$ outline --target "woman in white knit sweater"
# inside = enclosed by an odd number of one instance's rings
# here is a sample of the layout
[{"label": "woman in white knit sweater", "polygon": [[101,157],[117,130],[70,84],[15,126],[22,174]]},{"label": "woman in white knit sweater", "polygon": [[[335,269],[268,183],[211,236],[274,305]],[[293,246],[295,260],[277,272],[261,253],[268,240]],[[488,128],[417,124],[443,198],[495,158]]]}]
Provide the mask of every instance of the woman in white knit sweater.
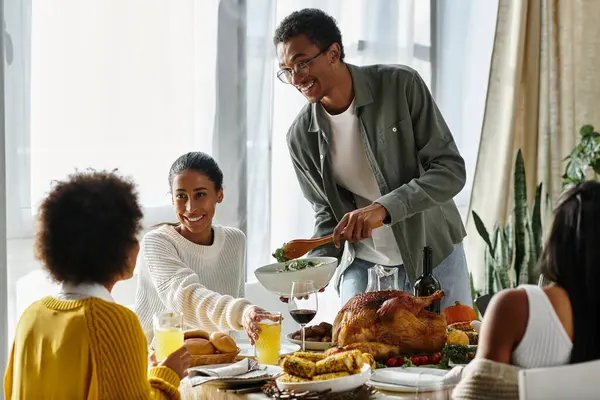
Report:
[{"label": "woman in white knit sweater", "polygon": [[173,163],[169,175],[169,184],[178,224],[164,224],[146,234],[142,241],[136,269],[138,284],[135,305],[135,309],[148,340],[152,340],[152,318],[155,313],[163,311],[183,312],[185,325],[211,331],[245,330],[252,343],[257,337],[257,314],[264,311],[252,305],[244,297],[244,280],[245,235],[235,228],[212,224],[217,205],[223,201],[223,174],[215,160],[207,154],[200,152],[190,152],[180,157]]}]

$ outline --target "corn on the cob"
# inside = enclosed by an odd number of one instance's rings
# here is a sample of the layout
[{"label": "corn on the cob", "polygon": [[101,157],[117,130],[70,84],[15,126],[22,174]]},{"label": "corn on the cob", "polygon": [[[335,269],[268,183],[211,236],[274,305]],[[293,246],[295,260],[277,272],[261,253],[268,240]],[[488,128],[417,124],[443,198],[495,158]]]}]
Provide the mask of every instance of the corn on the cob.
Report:
[{"label": "corn on the cob", "polygon": [[354,350],[348,352],[340,353],[332,355],[316,363],[316,374],[322,374],[336,372],[353,372],[361,369],[364,363],[363,361],[362,354],[359,350]]},{"label": "corn on the cob", "polygon": [[298,383],[301,382],[309,382],[312,380],[288,374],[284,374],[278,379],[282,382]]},{"label": "corn on the cob", "polygon": [[327,356],[323,353],[302,352],[297,352],[293,354],[295,355],[294,356],[308,360],[315,362],[325,359]]},{"label": "corn on the cob", "polygon": [[335,379],[351,375],[347,372],[332,372],[334,373],[329,373],[318,375],[313,376],[313,381],[317,381]]},{"label": "corn on the cob", "polygon": [[376,369],[376,362],[373,356],[369,353],[362,353],[362,356],[364,363],[370,365],[371,369],[374,370]]},{"label": "corn on the cob", "polygon": [[314,362],[294,356],[289,356],[284,359],[281,365],[284,372],[288,374],[311,379],[315,374],[316,366]]}]

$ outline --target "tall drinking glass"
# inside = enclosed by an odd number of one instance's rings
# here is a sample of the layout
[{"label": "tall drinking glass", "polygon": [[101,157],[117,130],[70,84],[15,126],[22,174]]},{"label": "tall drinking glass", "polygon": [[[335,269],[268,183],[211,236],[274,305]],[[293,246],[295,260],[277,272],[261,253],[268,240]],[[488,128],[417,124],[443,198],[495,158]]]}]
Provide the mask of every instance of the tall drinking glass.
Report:
[{"label": "tall drinking glass", "polygon": [[167,358],[172,353],[176,351],[183,346],[184,342],[183,323],[183,314],[175,312],[162,312],[154,315],[153,319],[154,333],[154,346],[157,360],[161,361]]},{"label": "tall drinking glass", "polygon": [[281,329],[282,317],[280,312],[267,312],[263,314],[259,314],[260,318],[258,325],[261,330],[255,344],[255,357],[260,364],[278,365],[279,360],[281,333]]},{"label": "tall drinking glass", "polygon": [[298,282],[294,281],[292,285],[291,295],[288,303],[288,307],[290,314],[295,321],[301,325],[302,350],[305,351],[305,325],[311,321],[316,315],[318,308],[318,302],[317,293],[313,281],[302,281]]}]

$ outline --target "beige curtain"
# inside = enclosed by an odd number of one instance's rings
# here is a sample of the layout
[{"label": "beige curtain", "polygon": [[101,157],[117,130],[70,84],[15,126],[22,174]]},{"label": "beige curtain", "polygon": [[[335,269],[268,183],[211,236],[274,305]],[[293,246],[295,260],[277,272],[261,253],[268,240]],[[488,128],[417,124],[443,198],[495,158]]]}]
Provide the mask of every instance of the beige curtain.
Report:
[{"label": "beige curtain", "polygon": [[560,192],[564,164],[563,160],[575,144],[579,127],[586,124],[600,125],[600,80],[598,76],[600,57],[600,0],[499,0],[498,16],[484,120],[468,216],[466,245],[468,261],[477,287],[483,286],[483,257],[485,245],[474,227],[471,210],[475,210],[482,218],[489,231],[497,221],[503,223],[512,211],[512,177],[514,161],[517,149],[522,149],[526,166],[528,194],[532,198],[537,183],[542,182],[553,200]]}]

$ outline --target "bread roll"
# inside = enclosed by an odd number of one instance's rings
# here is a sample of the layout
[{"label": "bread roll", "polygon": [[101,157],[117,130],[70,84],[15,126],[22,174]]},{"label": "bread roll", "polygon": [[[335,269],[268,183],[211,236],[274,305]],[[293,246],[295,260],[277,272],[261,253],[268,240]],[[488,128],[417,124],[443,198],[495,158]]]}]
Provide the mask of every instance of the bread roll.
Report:
[{"label": "bread roll", "polygon": [[184,339],[199,338],[209,340],[211,335],[207,332],[203,330],[189,330],[184,332]]},{"label": "bread roll", "polygon": [[188,352],[192,355],[208,355],[217,353],[213,344],[209,340],[201,338],[191,338],[184,341],[187,346]]},{"label": "bread roll", "polygon": [[236,342],[232,338],[226,334],[221,332],[213,332],[210,336],[210,341],[215,348],[221,353],[235,353],[238,349]]}]

